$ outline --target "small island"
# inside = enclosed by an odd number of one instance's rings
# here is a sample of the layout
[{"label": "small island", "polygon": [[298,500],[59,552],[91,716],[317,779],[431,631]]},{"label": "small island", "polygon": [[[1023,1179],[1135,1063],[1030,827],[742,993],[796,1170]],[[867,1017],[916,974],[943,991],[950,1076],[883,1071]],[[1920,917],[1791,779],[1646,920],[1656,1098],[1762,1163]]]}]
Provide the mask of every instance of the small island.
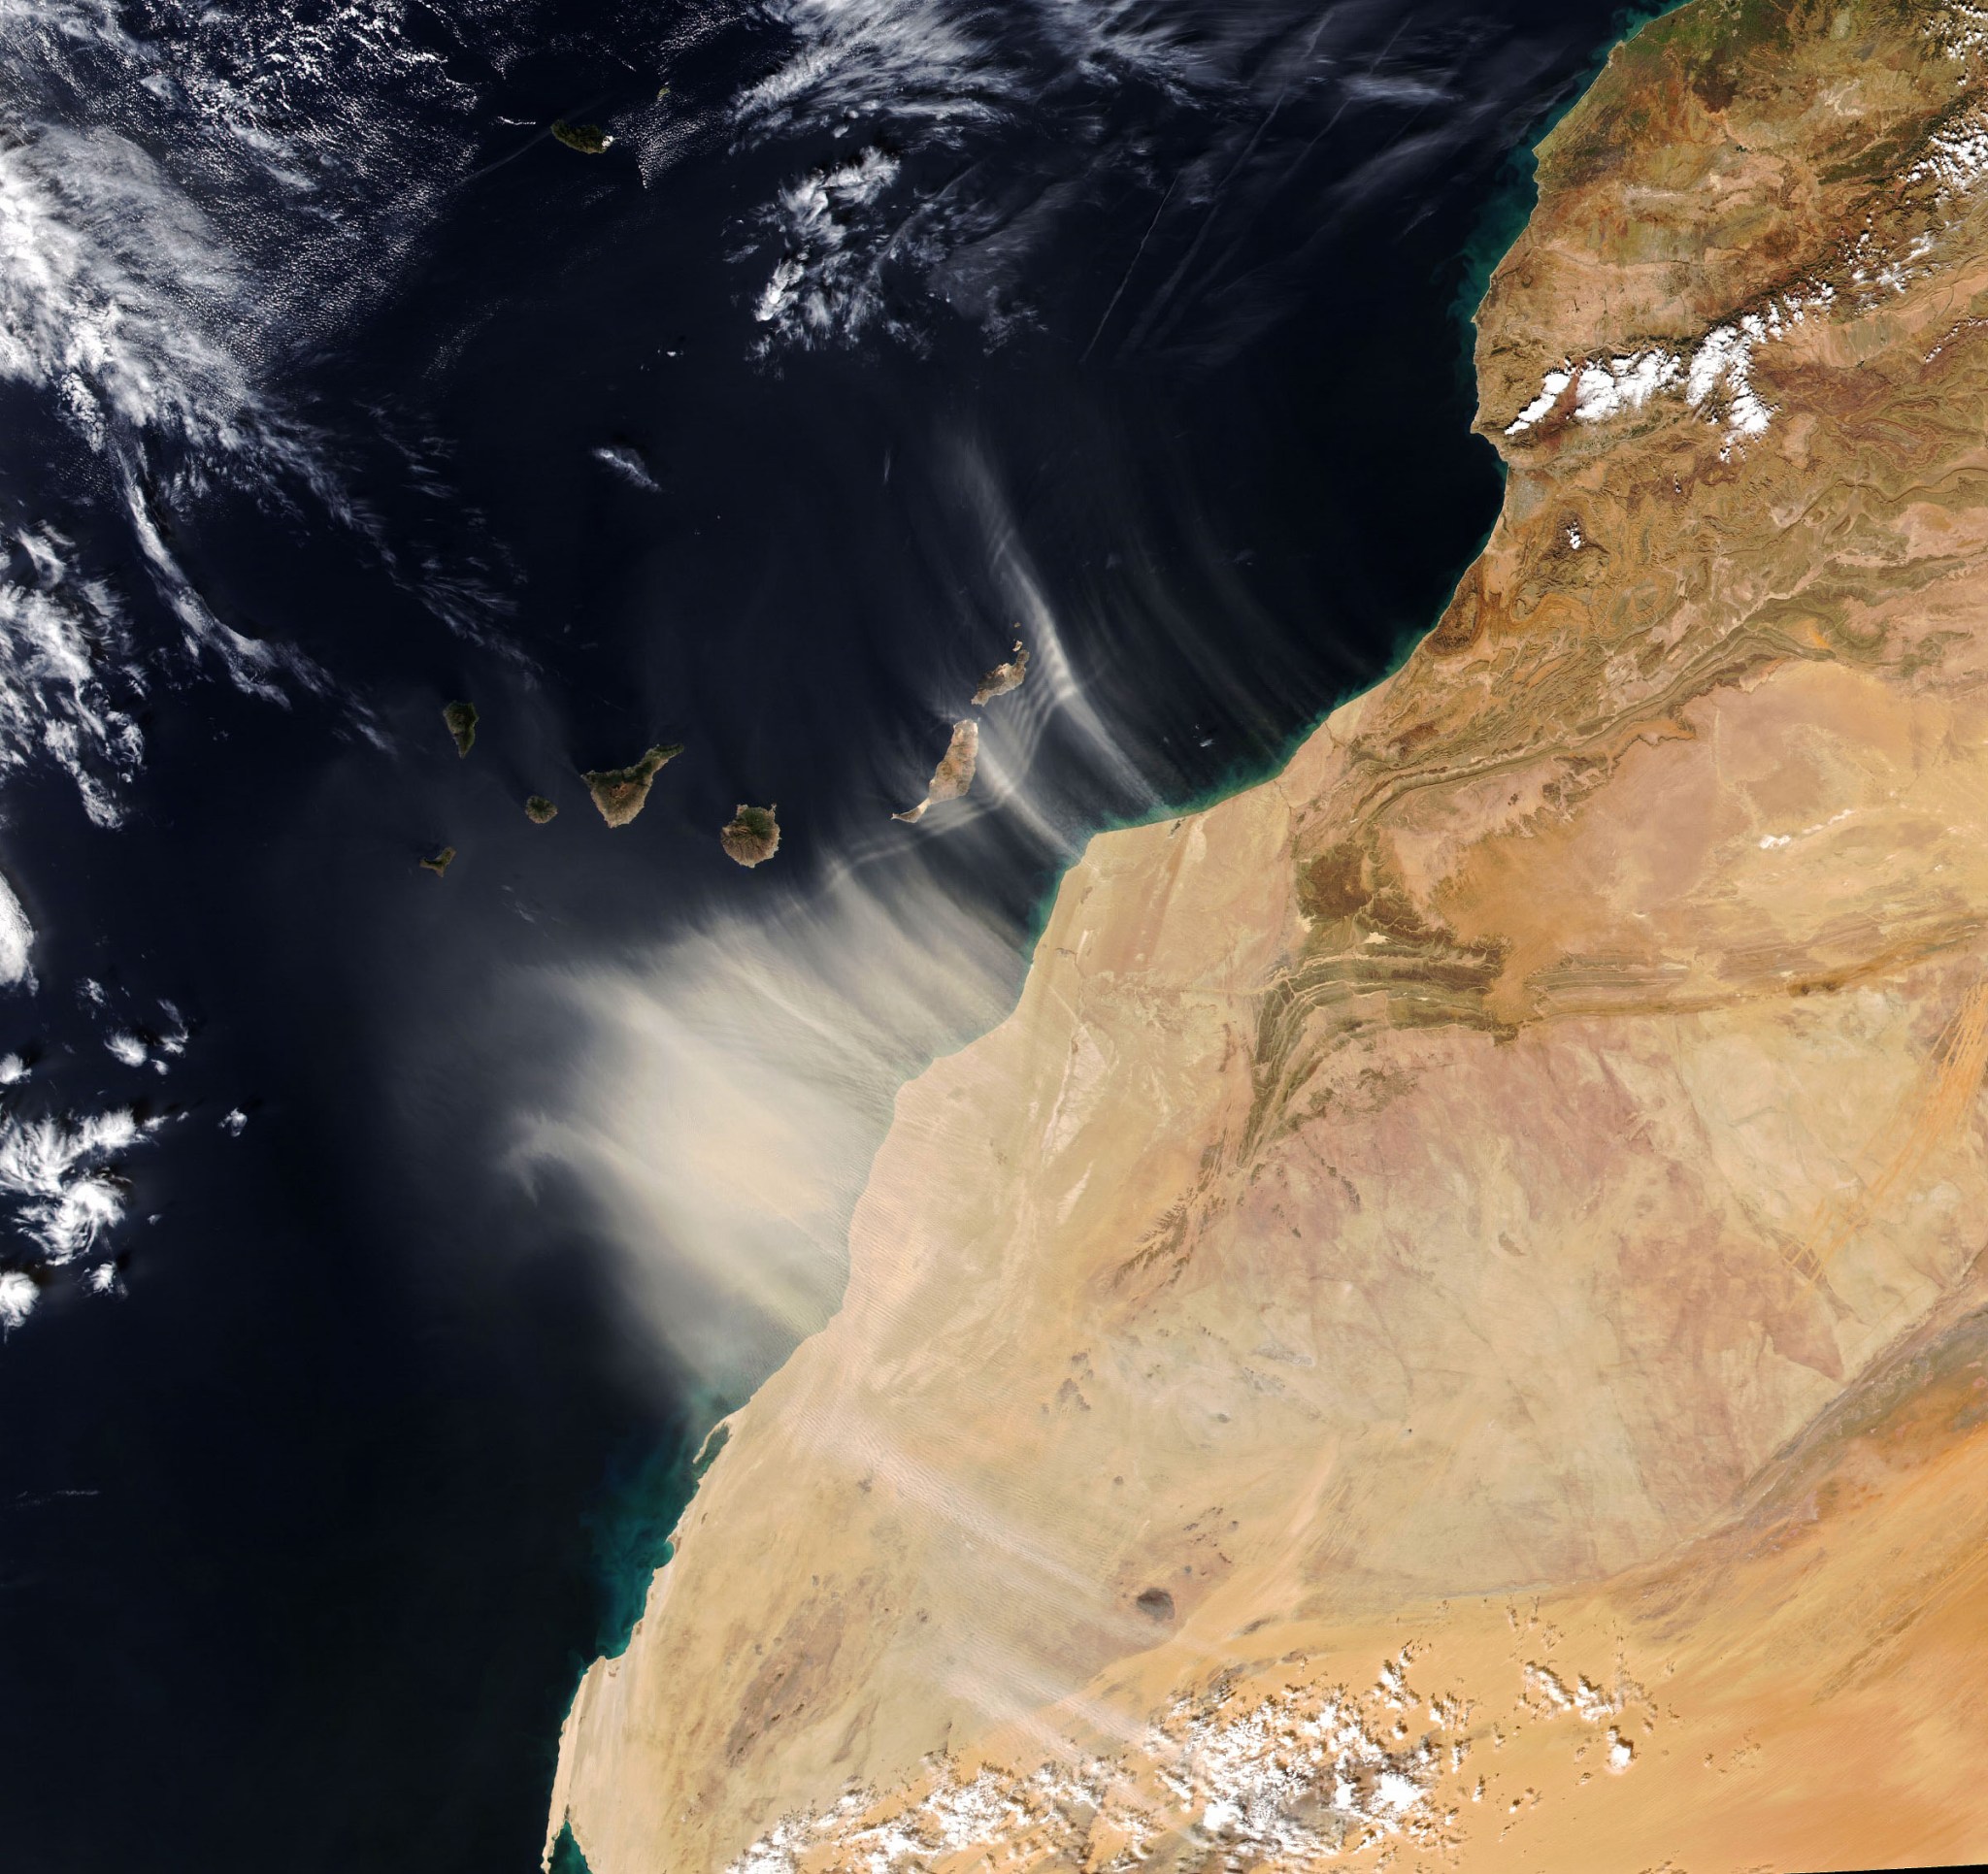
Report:
[{"label": "small island", "polygon": [[954,724],[948,746],[935,769],[924,799],[910,809],[893,815],[899,821],[915,824],[933,805],[964,796],[974,780],[977,766],[978,726],[969,717]]},{"label": "small island", "polygon": [[567,147],[582,153],[597,155],[605,152],[614,140],[598,126],[588,123],[572,123],[563,119],[553,120],[550,127],[553,137]]},{"label": "small island", "polygon": [[742,867],[752,868],[771,858],[779,850],[779,835],[775,806],[757,807],[739,805],[733,818],[721,829],[720,839],[726,854]]},{"label": "small island", "polygon": [[443,712],[445,722],[455,743],[459,757],[466,757],[474,745],[479,718],[479,713],[475,706],[467,701],[455,701],[447,705]]},{"label": "small island", "polygon": [[456,848],[446,845],[432,856],[422,858],[419,862],[421,869],[428,871],[438,877],[444,876],[456,855]]},{"label": "small island", "polygon": [[526,800],[525,808],[526,815],[534,824],[543,825],[547,823],[557,815],[558,809],[557,805],[545,796],[533,794]]},{"label": "small island", "polygon": [[652,745],[634,766],[616,770],[589,771],[583,776],[595,804],[609,827],[622,827],[637,817],[646,803],[655,774],[670,761],[682,752],[682,744]]},{"label": "small island", "polygon": [[973,707],[979,707],[1019,687],[1025,678],[1029,655],[1022,642],[1016,641],[1011,659],[995,667],[984,674],[971,699]]}]

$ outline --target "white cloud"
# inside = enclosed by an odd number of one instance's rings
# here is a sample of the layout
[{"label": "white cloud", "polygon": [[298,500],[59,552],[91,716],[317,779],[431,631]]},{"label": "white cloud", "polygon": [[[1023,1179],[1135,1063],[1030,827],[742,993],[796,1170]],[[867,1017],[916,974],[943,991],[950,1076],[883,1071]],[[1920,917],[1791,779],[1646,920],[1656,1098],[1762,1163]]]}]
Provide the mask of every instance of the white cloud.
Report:
[{"label": "white cloud", "polygon": [[[1314,10],[1284,0],[1210,12],[1136,0],[1015,0],[1001,9],[950,0],[762,0],[762,10],[791,35],[784,57],[732,101],[729,127],[742,145],[826,136],[887,150],[905,163],[904,184],[874,205],[837,210],[837,230],[806,247],[789,238],[793,202],[774,202],[758,217],[769,236],[752,249],[764,284],[755,301],[759,351],[848,344],[878,330],[916,345],[941,312],[977,323],[992,343],[1041,316],[1024,264],[1081,205],[1144,193],[1157,226],[1169,210],[1205,225],[1224,196],[1246,220],[1242,198],[1311,148],[1346,109],[1389,112],[1423,125],[1334,188],[1342,207],[1457,148],[1504,109],[1460,62],[1396,49],[1372,9]],[[1164,122],[1170,153],[1161,169],[1151,133]]]},{"label": "white cloud", "polygon": [[242,289],[237,271],[203,215],[137,145],[112,131],[49,127],[0,148],[0,377],[59,390],[75,424],[100,448],[114,419],[130,429],[176,433],[233,453],[249,444],[243,423],[259,402],[248,368],[225,344],[226,318]]},{"label": "white cloud", "polygon": [[21,1325],[32,1311],[39,1298],[39,1290],[31,1277],[18,1270],[0,1271],[0,1332],[12,1331]]},{"label": "white cloud", "polygon": [[[470,89],[449,78],[441,49],[412,41],[405,0],[334,0],[304,10],[181,10],[168,31],[135,35],[110,0],[0,0],[0,61],[9,75],[8,127],[0,142],[0,382],[34,390],[95,464],[50,463],[50,494],[83,477],[91,501],[114,489],[186,652],[258,696],[329,686],[305,658],[237,633],[215,616],[177,561],[157,515],[221,480],[311,496],[362,536],[371,524],[346,498],[318,437],[289,410],[279,388],[282,362],[391,279],[395,262],[474,151]],[[0,575],[0,774],[48,759],[68,773],[97,824],[118,823],[118,792],[144,755],[132,705],[146,694],[151,646],[135,646],[120,600],[79,569],[73,547],[31,510],[0,513],[29,566]],[[502,10],[468,0],[451,18],[492,57],[504,49]],[[458,623],[446,576],[411,580],[441,617]]]},{"label": "white cloud", "polygon": [[116,786],[134,773],[143,753],[142,737],[131,717],[111,700],[108,681],[129,696],[143,695],[145,687],[114,600],[102,582],[80,576],[72,564],[74,545],[50,528],[21,531],[22,570],[12,579],[0,579],[0,778],[49,758],[69,776],[93,823],[112,827],[122,818]]},{"label": "white cloud", "polygon": [[896,158],[871,147],[837,168],[818,171],[780,190],[767,218],[787,247],[754,305],[754,318],[773,327],[780,336],[807,345],[853,338],[882,315],[881,254],[851,239],[865,212],[888,190],[901,170]]},{"label": "white cloud", "polygon": [[147,1063],[148,1054],[145,1044],[135,1036],[123,1031],[116,1031],[105,1037],[105,1046],[121,1064],[134,1068],[142,1067]]},{"label": "white cloud", "polygon": [[773,0],[768,9],[795,37],[795,49],[779,67],[743,93],[735,109],[743,123],[818,123],[839,115],[891,114],[946,125],[992,116],[1021,90],[1022,75],[967,23],[974,16],[942,0]]},{"label": "white cloud", "polygon": [[660,488],[640,452],[631,445],[616,444],[597,446],[591,452],[595,458],[631,485],[648,493],[660,493]]},{"label": "white cloud", "polygon": [[159,1122],[144,1127],[124,1108],[80,1119],[0,1116],[0,1206],[9,1210],[17,1233],[34,1242],[50,1265],[64,1264],[86,1252],[123,1214],[123,1188],[110,1168],[118,1155],[142,1143]]},{"label": "white cloud", "polygon": [[[35,933],[17,896],[4,877],[0,875],[0,986],[33,985],[30,953]],[[6,1060],[18,1068],[17,1058],[9,1055]]]}]

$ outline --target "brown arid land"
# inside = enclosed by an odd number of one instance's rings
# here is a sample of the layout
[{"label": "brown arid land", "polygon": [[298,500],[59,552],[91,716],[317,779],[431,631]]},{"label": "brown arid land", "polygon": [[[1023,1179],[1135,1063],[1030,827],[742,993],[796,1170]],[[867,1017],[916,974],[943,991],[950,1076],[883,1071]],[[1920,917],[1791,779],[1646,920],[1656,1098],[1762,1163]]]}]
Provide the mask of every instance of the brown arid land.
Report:
[{"label": "brown arid land", "polygon": [[776,855],[780,845],[780,832],[777,817],[777,805],[761,807],[739,804],[732,818],[720,829],[721,849],[741,867],[752,869]]},{"label": "brown arid land", "polygon": [[971,787],[977,769],[978,749],[978,726],[977,720],[966,718],[954,724],[947,746],[937,765],[924,797],[911,808],[892,816],[901,822],[915,823],[934,805],[963,797]]},{"label": "brown arid land", "polygon": [[1479,424],[1510,470],[1497,531],[1436,628],[1394,678],[1332,715],[1276,778],[1198,814],[1099,838],[1065,880],[1013,1015],[907,1087],[854,1220],[845,1305],[733,1420],[625,1654],[589,1669],[565,1726],[552,1808],[598,1874],[909,1868],[1825,1869],[1988,1857],[1988,14],[1951,5],[1696,0],[1631,38],[1540,150],[1540,207],[1491,282],[1478,318]]},{"label": "brown arid land", "polygon": [[662,744],[649,747],[638,762],[622,770],[586,771],[583,777],[593,801],[609,827],[615,828],[628,825],[640,814],[648,798],[653,781],[661,769],[682,752],[682,744]]}]

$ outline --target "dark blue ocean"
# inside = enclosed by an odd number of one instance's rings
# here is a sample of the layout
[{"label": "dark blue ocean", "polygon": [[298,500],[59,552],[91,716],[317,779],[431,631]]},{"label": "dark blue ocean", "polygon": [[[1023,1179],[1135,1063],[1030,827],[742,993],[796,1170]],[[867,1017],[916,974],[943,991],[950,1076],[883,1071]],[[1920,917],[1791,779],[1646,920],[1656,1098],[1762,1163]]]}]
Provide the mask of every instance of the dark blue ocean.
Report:
[{"label": "dark blue ocean", "polygon": [[[1471,436],[1468,307],[1531,199],[1526,149],[1623,25],[1609,1],[782,0],[707,5],[0,0],[0,1865],[22,1874],[506,1874],[537,1864],[558,1725],[584,1660],[625,1635],[706,1428],[835,1304],[842,1224],[899,1081],[1008,1004],[1047,893],[1087,836],[1262,775],[1323,711],[1392,668],[1482,542],[1501,493],[1493,451]],[[988,708],[970,797],[903,825],[977,677],[1022,640],[1029,681]],[[634,824],[610,830],[579,774],[681,741]],[[780,853],[748,872],[715,838],[737,804],[779,805]],[[440,714],[457,697],[480,711],[475,749],[459,759]],[[599,156],[553,139],[553,118],[601,127]]]}]

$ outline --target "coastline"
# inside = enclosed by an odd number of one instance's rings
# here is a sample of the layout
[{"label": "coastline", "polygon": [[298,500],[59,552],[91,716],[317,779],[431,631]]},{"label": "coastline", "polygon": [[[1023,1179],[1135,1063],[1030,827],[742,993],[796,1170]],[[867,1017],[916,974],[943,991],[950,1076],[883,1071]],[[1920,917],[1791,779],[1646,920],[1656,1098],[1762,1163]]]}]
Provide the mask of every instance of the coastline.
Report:
[{"label": "coastline", "polygon": [[[1474,355],[1475,321],[1493,274],[1526,230],[1539,200],[1536,168],[1537,151],[1599,79],[1617,50],[1644,27],[1691,4],[1695,0],[1661,0],[1659,5],[1626,5],[1618,10],[1615,26],[1563,98],[1545,108],[1536,125],[1510,149],[1504,166],[1515,172],[1496,181],[1480,228],[1452,258],[1463,276],[1449,305],[1461,340],[1456,356],[1462,383],[1470,393],[1473,418],[1476,415]],[[1423,623],[1400,625],[1385,666],[1371,679],[1344,690],[1285,738],[1276,752],[1261,759],[1240,758],[1227,775],[1143,815],[1101,820],[1091,828],[1084,840],[1199,815],[1241,794],[1275,782],[1335,714],[1392,681],[1428,636],[1438,628],[1458,588],[1478,562],[1496,530],[1503,499],[1476,543],[1460,561],[1434,614]],[[1081,850],[1041,892],[1016,948],[1030,970],[1065,880],[1082,860]],[[1488,438],[1502,483],[1508,466]]]},{"label": "coastline", "polygon": [[[1279,792],[1301,765],[1321,765],[1354,739],[1369,711],[1380,705],[1415,654],[1440,628],[1465,579],[1476,570],[1504,515],[1503,504],[1483,541],[1459,568],[1448,599],[1428,623],[1403,627],[1386,670],[1336,701],[1289,738],[1278,755],[1224,778],[1185,801],[1134,819],[1105,822],[1092,830],[1079,853],[1045,889],[1019,949],[1027,962],[1014,1004],[989,1033],[937,1057],[900,1088],[899,1101],[942,1067],[1018,1022],[1057,950],[1051,937],[1094,878],[1125,858],[1130,837],[1176,831],[1253,795]],[[1587,73],[1511,153],[1527,163],[1522,184],[1531,198],[1498,251],[1483,258],[1481,278],[1473,278],[1469,252],[1456,256],[1468,271],[1455,298],[1460,311],[1466,290],[1474,296],[1467,329],[1473,333],[1493,273],[1529,228],[1538,206],[1538,187],[1532,172],[1537,150],[1587,95],[1619,49],[1651,23],[1690,4],[1687,0],[1652,9],[1623,9],[1621,28],[1601,46]],[[662,1613],[671,1586],[668,1561],[650,1572],[643,1606],[614,1654],[603,1654],[584,1673],[560,1729],[558,1762],[550,1800],[545,1864],[551,1868],[563,1839],[583,1867],[579,1835],[571,1828],[572,1743],[584,1717],[588,1692],[606,1667],[622,1659],[647,1620]],[[713,1422],[697,1446],[703,1451],[712,1434],[750,1412],[787,1369],[782,1367],[746,1402]],[[690,1524],[706,1466],[693,1481],[669,1536],[674,1551]],[[1501,477],[1508,471],[1503,452],[1499,453]]]},{"label": "coastline", "polygon": [[[633,1638],[650,1595],[675,1554],[677,1538],[694,1507],[698,1489],[724,1441],[719,1435],[751,1400],[727,1405],[718,1400],[689,1418],[685,1433],[660,1466],[663,1476],[653,1488],[640,1482],[629,1495],[616,1490],[596,1515],[601,1532],[596,1545],[646,1553],[619,1566],[603,1567],[603,1624],[592,1660],[582,1664],[558,1733],[547,1810],[549,1829],[541,1863],[551,1874],[585,1874],[585,1858],[565,1819],[566,1741],[582,1684],[595,1665],[621,1659]],[[1279,752],[1264,761],[1241,758],[1228,774],[1181,801],[1141,816],[1101,821],[1090,829],[1078,853],[1042,890],[1016,945],[1021,968],[1013,999],[1001,1020],[1011,1018],[1026,989],[1065,888],[1098,839],[1195,817],[1237,797],[1276,783],[1333,718],[1389,683],[1435,626],[1434,621],[1401,627],[1386,667],[1375,678],[1340,696],[1287,738]],[[1456,256],[1467,276],[1454,300],[1468,336],[1491,272],[1523,231],[1538,196],[1528,163],[1523,185],[1530,192],[1527,206],[1474,279],[1468,250]],[[1566,99],[1552,107],[1508,160],[1526,158],[1584,93],[1621,40],[1655,16],[1689,0],[1672,0],[1672,6],[1641,14],[1607,43]],[[970,1036],[918,1067],[903,1083],[909,1087],[932,1066],[980,1037]],[[1489,528],[1450,580],[1450,593],[1477,561]],[[1467,336],[1461,355],[1468,361],[1471,348]]]}]

